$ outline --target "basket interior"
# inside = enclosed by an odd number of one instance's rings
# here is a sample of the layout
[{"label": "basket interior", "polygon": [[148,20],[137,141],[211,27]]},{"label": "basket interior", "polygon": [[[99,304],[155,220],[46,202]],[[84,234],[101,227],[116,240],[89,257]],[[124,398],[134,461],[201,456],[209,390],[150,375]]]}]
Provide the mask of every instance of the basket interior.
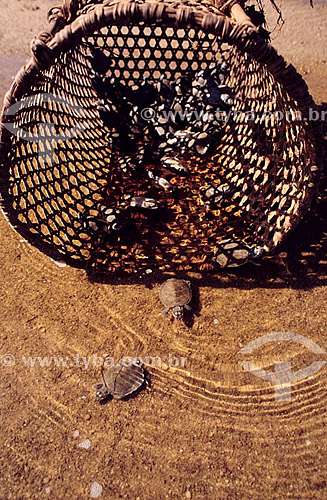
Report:
[{"label": "basket interior", "polygon": [[[10,117],[15,132],[10,136],[4,168],[7,206],[11,205],[14,224],[41,247],[56,250],[60,255],[94,269],[111,272],[119,270],[130,273],[150,267],[166,271],[187,270],[206,271],[217,269],[212,260],[217,242],[225,238],[234,238],[249,244],[263,246],[268,253],[280,243],[297,222],[307,201],[310,168],[313,154],[305,122],[296,119],[299,115],[299,106],[268,71],[266,67],[233,46],[221,44],[218,38],[194,28],[183,28],[140,22],[136,25],[114,25],[106,27],[86,38],[74,49],[60,55],[53,65],[41,74],[30,90],[16,106],[14,115]],[[233,112],[224,126],[222,138],[211,158],[194,156],[187,159],[190,175],[183,177],[170,173],[170,182],[176,188],[171,198],[156,189],[146,176],[135,177],[118,169],[118,153],[113,154],[106,138],[110,131],[103,126],[94,103],[98,98],[90,82],[93,72],[88,56],[90,46],[102,48],[113,60],[109,73],[129,85],[136,85],[145,77],[155,82],[163,73],[170,81],[182,74],[196,72],[207,67],[214,60],[226,60],[229,64],[226,84],[231,88],[234,99]],[[100,202],[113,207],[124,195],[136,193],[163,200],[167,208],[160,217],[134,212],[130,229],[98,240],[85,231],[80,216],[87,211],[96,216]],[[199,193],[201,187],[218,181],[233,184],[234,195],[218,209],[207,212]]]}]

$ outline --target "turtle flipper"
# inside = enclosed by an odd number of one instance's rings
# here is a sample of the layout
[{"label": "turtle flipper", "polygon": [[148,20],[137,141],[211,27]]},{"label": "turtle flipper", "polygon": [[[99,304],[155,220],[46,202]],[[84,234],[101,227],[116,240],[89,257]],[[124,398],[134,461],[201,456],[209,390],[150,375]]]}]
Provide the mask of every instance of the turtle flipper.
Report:
[{"label": "turtle flipper", "polygon": [[168,317],[168,313],[170,309],[169,307],[165,309],[162,313],[162,314],[164,317]]}]

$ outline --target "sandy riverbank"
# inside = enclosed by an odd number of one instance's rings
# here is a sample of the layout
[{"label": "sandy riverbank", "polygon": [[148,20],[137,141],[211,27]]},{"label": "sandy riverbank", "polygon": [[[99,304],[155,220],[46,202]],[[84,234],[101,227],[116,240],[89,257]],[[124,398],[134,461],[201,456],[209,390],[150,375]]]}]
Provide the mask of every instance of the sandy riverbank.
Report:
[{"label": "sandy riverbank", "polygon": [[[61,268],[32,247],[28,247],[1,216],[0,221],[1,310],[0,355],[9,353],[16,358],[15,366],[1,366],[0,390],[1,410],[1,471],[0,500],[88,499],[93,481],[103,486],[102,499],[185,499],[324,499],[327,495],[326,393],[327,367],[292,386],[292,401],[275,402],[272,384],[244,372],[239,364],[239,350],[251,340],[274,331],[292,332],[306,336],[327,351],[327,322],[326,305],[327,279],[325,202],[302,224],[284,248],[289,275],[282,266],[271,263],[216,280],[209,278],[194,285],[201,306],[191,329],[161,319],[162,305],[158,299],[157,284],[150,281],[138,283],[91,284],[83,272],[69,267]],[[317,2],[313,11],[306,0],[284,1],[285,26],[273,42],[282,54],[301,70],[317,103],[325,102],[327,94],[327,3]],[[152,389],[127,402],[113,401],[105,406],[95,405],[93,384],[99,380],[98,357],[106,353],[115,358],[137,351],[168,361],[168,355],[187,357],[185,369],[151,369]],[[28,56],[30,39],[45,27],[45,12],[54,2],[37,0],[0,1],[0,33],[1,95],[9,87],[12,74]],[[288,342],[259,348],[252,362],[271,370],[276,360],[291,360],[294,371],[325,357],[311,354],[302,346]],[[66,365],[25,367],[23,356],[62,356]],[[88,358],[88,369],[81,357]]]}]

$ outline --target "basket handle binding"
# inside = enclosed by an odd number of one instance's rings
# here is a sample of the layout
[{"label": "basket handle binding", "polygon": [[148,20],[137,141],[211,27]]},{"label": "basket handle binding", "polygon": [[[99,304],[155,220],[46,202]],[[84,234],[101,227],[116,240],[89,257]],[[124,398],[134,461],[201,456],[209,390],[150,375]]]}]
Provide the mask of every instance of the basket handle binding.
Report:
[{"label": "basket handle binding", "polygon": [[[54,7],[49,10],[47,16],[49,24],[49,29],[41,34],[32,41],[32,50],[36,57],[38,51],[38,41],[44,42],[45,44],[59,31],[67,24],[71,23],[77,16],[79,5],[79,0],[63,0],[63,5]],[[229,16],[234,19],[238,23],[247,24],[256,29],[250,18],[244,11],[240,3],[236,0],[228,0],[223,3],[218,1],[218,6],[215,0],[212,0],[214,5],[223,13],[228,17]]]},{"label": "basket handle binding", "polygon": [[[50,24],[54,23],[53,29],[50,28],[49,32],[53,34],[57,31],[62,28],[64,24],[71,22],[75,19],[78,11],[79,4],[79,0],[63,0],[63,5],[51,8],[48,13],[48,20]],[[255,28],[249,16],[247,16],[238,0],[228,0],[224,2],[221,0],[212,0],[213,5],[226,15],[234,18],[237,23],[246,23]],[[58,24],[58,30],[57,27],[57,22]]]},{"label": "basket handle binding", "polygon": [[255,25],[252,22],[250,18],[244,11],[242,7],[239,3],[235,3],[231,6],[230,11],[230,13],[237,23],[243,24],[247,24],[256,29]]},{"label": "basket handle binding", "polygon": [[[243,22],[245,21],[254,26],[251,20],[245,13],[241,5],[238,0],[212,0],[213,5],[219,9],[220,11],[232,16],[238,22]],[[87,1],[71,0],[63,0],[63,4],[60,6],[52,8],[48,13],[48,19],[50,23],[52,15],[57,15],[57,12],[60,11],[59,16],[67,22],[70,22],[75,19],[79,8],[79,4],[83,4],[87,5]]]}]

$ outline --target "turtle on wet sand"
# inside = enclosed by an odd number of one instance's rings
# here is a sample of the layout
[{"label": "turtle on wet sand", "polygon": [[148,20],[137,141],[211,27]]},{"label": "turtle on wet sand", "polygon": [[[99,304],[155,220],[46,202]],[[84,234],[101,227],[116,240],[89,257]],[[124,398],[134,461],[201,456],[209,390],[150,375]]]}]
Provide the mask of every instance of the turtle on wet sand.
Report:
[{"label": "turtle on wet sand", "polygon": [[104,373],[103,366],[101,370],[102,382],[94,385],[97,390],[95,398],[95,401],[102,402],[106,401],[110,396],[114,399],[123,399],[136,391],[146,383],[145,372],[140,361],[138,360],[130,360],[122,359],[120,362],[111,367]]},{"label": "turtle on wet sand", "polygon": [[171,308],[173,316],[180,321],[183,317],[184,309],[191,310],[191,307],[188,305],[192,298],[191,282],[181,279],[172,278],[165,281],[161,286],[159,290],[159,295],[161,300],[166,307],[162,314],[166,317]]}]

